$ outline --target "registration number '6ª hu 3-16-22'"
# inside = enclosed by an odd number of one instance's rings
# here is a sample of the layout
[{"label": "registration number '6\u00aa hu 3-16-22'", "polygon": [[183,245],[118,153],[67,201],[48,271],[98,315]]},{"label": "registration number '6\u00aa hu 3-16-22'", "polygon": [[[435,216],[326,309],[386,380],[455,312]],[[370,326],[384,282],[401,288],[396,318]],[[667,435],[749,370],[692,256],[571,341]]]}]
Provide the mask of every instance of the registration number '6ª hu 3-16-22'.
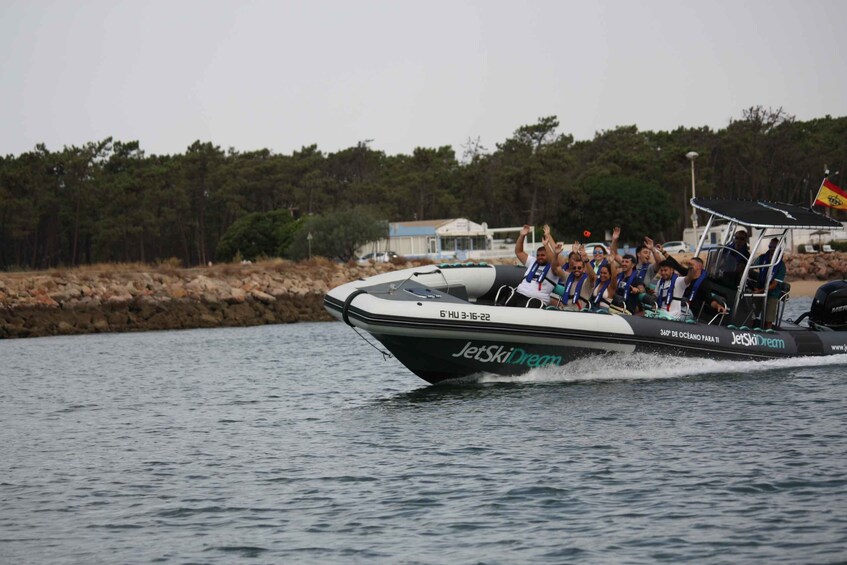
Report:
[{"label": "registration number '6\u00aa hu 3-16-22'", "polygon": [[490,314],[473,312],[458,311],[440,310],[440,317],[445,318],[460,320],[483,321],[490,321]]}]

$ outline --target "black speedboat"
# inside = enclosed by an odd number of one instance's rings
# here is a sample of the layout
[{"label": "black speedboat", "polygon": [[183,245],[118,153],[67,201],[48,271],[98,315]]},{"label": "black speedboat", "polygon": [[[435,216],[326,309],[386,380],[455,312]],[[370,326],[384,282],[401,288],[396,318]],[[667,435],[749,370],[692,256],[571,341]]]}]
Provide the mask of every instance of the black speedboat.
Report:
[{"label": "black speedboat", "polygon": [[[782,258],[786,235],[793,229],[842,229],[841,224],[807,209],[781,203],[722,201],[693,198],[692,205],[711,215],[695,254],[704,255],[707,272],[731,307],[729,315],[688,321],[602,313],[494,306],[496,294],[501,287],[518,285],[525,267],[481,264],[442,264],[396,271],[341,285],[327,293],[324,306],[333,316],[372,335],[416,375],[431,383],[482,373],[517,375],[538,367],[561,366],[577,358],[612,352],[645,352],[697,357],[760,359],[847,353],[847,281],[834,281],[819,287],[810,311],[794,321],[782,320],[784,305],[791,293],[787,285],[778,300],[778,317],[773,330],[753,329],[753,300],[768,300],[767,296],[754,293],[748,281],[762,269],[772,269]],[[739,226],[759,229],[754,251],[762,240],[777,238],[780,242],[770,264],[754,265],[755,257],[733,257],[736,267],[730,273],[724,268],[734,251],[728,244]],[[720,223],[725,224],[721,242],[703,251],[707,233]]]}]

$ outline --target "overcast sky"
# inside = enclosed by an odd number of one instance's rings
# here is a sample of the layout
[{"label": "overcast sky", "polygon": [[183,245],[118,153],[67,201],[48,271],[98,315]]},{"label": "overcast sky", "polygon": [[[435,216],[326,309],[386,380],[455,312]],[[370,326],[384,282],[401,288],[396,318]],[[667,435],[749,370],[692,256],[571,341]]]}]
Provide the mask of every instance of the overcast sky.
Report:
[{"label": "overcast sky", "polygon": [[469,138],[478,138],[490,151],[520,126],[548,115],[558,115],[562,132],[587,140],[599,131],[629,124],[653,130],[706,125],[720,129],[749,106],[781,107],[801,119],[847,115],[847,2],[839,0],[670,2],[593,0],[540,2],[315,0],[309,1],[88,1],[0,0],[0,154],[19,154],[44,141],[51,150],[110,137],[125,141],[138,140],[147,153],[182,153],[195,139],[245,151],[264,147],[283,154],[314,143],[328,153],[366,141],[390,154],[409,153],[417,146],[453,145],[458,155]]}]

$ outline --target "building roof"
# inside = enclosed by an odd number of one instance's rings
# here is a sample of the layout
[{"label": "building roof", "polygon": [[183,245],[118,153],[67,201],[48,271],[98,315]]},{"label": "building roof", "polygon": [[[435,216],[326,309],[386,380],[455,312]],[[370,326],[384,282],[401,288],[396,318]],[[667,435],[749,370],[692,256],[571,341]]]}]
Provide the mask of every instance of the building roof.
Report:
[{"label": "building roof", "polygon": [[403,222],[391,222],[390,227],[390,237],[433,236],[437,235],[441,237],[464,237],[487,236],[487,226],[483,224],[478,224],[465,218],[454,218],[450,219],[441,219]]},{"label": "building roof", "polygon": [[413,221],[393,222],[393,224],[406,227],[430,227],[437,228],[448,223],[453,221],[453,219],[440,219],[438,220],[427,220]]}]

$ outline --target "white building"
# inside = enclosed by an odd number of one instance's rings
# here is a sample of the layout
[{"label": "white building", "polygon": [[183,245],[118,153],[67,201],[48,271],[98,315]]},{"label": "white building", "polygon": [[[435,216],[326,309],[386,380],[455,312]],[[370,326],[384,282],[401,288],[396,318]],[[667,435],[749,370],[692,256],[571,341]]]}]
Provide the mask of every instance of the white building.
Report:
[{"label": "white building", "polygon": [[462,260],[482,257],[492,250],[493,238],[485,223],[478,224],[465,218],[448,219],[389,223],[389,238],[370,243],[360,248],[359,255],[375,252],[393,251],[402,256],[411,257],[425,257],[433,259],[456,258]]},{"label": "white building", "polygon": [[[486,223],[479,224],[464,218],[450,219],[415,221],[390,223],[389,238],[369,243],[359,249],[357,254],[360,258],[365,254],[392,251],[402,256],[412,258],[479,260],[514,257],[514,246],[522,226],[489,229]],[[531,231],[524,248],[531,253],[537,247],[534,231]]]}]

